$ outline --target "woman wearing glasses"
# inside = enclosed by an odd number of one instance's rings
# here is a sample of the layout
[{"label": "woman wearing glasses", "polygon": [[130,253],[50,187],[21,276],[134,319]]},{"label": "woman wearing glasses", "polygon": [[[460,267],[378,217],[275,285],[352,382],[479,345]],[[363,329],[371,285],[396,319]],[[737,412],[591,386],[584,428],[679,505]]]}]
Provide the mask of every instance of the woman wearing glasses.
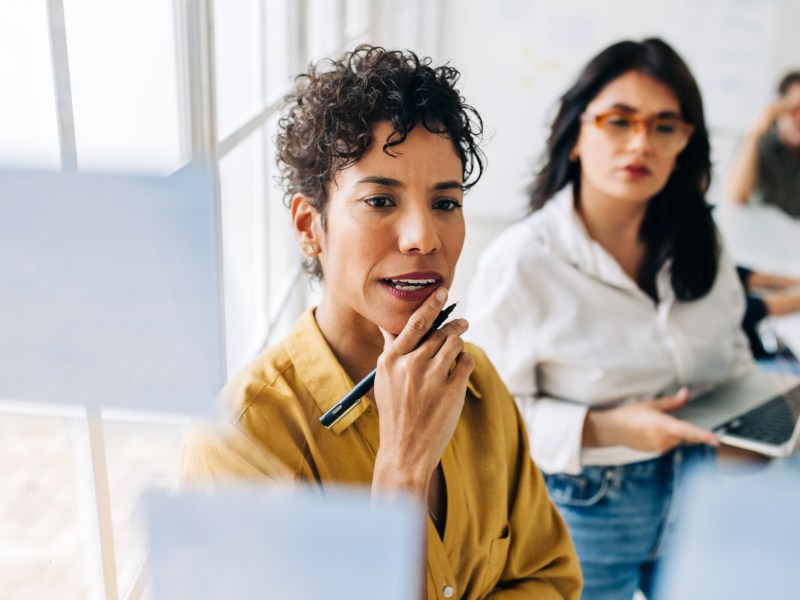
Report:
[{"label": "woman wearing glasses", "polygon": [[687,463],[711,454],[718,441],[712,433],[669,415],[686,402],[692,390],[743,373],[753,365],[741,326],[745,295],[721,244],[705,196],[710,180],[709,143],[698,86],[683,60],[661,39],[615,43],[592,59],[562,99],[549,138],[543,164],[530,189],[530,216],[503,233],[482,256],[469,298],[470,337],[484,346],[517,400],[529,430],[533,457],[546,475],[548,488],[572,532],[585,577],[584,598],[630,598],[637,588],[649,593],[655,568],[669,540],[677,479]]}]

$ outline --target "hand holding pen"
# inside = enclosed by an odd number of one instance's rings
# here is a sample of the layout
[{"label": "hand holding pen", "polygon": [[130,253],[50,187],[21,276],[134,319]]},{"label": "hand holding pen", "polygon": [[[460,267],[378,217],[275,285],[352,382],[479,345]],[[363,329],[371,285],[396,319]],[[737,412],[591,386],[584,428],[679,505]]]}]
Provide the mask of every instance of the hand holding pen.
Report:
[{"label": "hand holding pen", "polygon": [[[351,391],[320,417],[320,423],[330,429],[348,413],[360,403],[362,398],[373,388],[377,371],[377,367],[355,385]],[[449,315],[455,307],[456,303],[451,304],[451,305],[439,312],[433,323],[418,343],[418,345],[423,342],[444,323]]]},{"label": "hand holding pen", "polygon": [[382,488],[403,487],[425,492],[431,476],[456,428],[465,401],[467,381],[474,365],[473,359],[464,352],[464,343],[460,336],[468,329],[465,319],[456,319],[425,337],[446,299],[446,290],[440,288],[417,309],[399,335],[395,336],[382,330],[385,340],[385,349],[379,358],[374,396],[379,416],[380,442],[372,485]]},{"label": "hand holding pen", "polygon": [[[377,367],[360,381],[340,400],[320,417],[320,423],[330,429],[348,413],[360,403],[362,398],[373,388],[377,371]],[[425,333],[417,343],[417,346],[421,344],[444,323],[457,304],[453,303],[439,312],[429,327],[422,320],[414,322],[414,315],[409,321],[412,328],[416,328],[420,331],[427,328]],[[434,297],[440,296],[446,299],[447,295],[446,290],[442,288],[441,291],[437,291]],[[388,333],[381,329],[386,341]],[[443,304],[443,299],[438,302]]]}]

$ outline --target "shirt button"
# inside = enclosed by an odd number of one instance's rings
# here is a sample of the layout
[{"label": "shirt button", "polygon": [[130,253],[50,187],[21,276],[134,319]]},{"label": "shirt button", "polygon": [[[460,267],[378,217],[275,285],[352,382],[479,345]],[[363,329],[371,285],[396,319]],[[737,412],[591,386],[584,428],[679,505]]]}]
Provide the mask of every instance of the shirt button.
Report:
[{"label": "shirt button", "polygon": [[454,588],[453,587],[449,585],[445,585],[442,590],[442,593],[445,598],[450,598],[454,596],[455,592]]}]

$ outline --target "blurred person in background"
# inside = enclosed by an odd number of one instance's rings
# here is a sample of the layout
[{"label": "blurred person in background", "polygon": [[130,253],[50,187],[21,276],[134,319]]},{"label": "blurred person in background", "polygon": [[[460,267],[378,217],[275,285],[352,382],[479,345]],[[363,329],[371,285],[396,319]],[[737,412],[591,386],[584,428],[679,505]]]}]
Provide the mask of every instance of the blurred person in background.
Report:
[{"label": "blurred person in background", "polygon": [[795,278],[753,270],[739,265],[737,271],[746,293],[746,308],[742,324],[754,357],[763,368],[800,374],[800,363],[794,353],[777,335],[765,321],[766,317],[786,315],[800,311],[800,278]]},{"label": "blurred person in background", "polygon": [[710,148],[700,91],[684,60],[661,39],[614,43],[591,60],[560,100],[541,167],[530,189],[530,215],[501,234],[482,255],[468,297],[469,339],[483,346],[518,402],[529,431],[531,451],[572,534],[584,575],[584,599],[630,599],[638,588],[650,597],[654,574],[668,549],[682,473],[692,463],[714,458],[715,434],[669,415],[687,402],[691,389],[721,382],[753,369],[753,361],[742,328],[745,298],[737,273],[724,248],[705,196],[710,180]]},{"label": "blurred person in background", "polygon": [[763,110],[757,121],[745,135],[730,171],[727,183],[727,193],[735,204],[747,204],[753,196],[760,197],[765,204],[774,205],[793,216],[800,216],[800,71],[792,71],[783,77],[778,87],[779,98]]}]

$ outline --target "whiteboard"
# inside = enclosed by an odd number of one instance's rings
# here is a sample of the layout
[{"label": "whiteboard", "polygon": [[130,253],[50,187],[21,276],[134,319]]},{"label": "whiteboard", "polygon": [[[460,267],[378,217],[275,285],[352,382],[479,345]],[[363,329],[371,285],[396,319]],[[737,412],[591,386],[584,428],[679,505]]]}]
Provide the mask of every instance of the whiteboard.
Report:
[{"label": "whiteboard", "polygon": [[526,189],[542,153],[558,100],[592,57],[611,44],[625,39],[640,40],[653,36],[664,38],[682,55],[694,73],[703,94],[707,121],[711,132],[716,170],[725,167],[738,138],[754,122],[763,106],[772,99],[779,76],[792,64],[797,65],[800,38],[789,24],[798,20],[800,4],[774,0],[614,0],[500,0],[491,3],[480,0],[444,0],[442,44],[436,62],[449,62],[463,73],[459,86],[468,102],[480,111],[489,137],[485,146],[489,165],[484,178],[466,198],[465,209],[476,217],[518,219],[526,212]]}]

